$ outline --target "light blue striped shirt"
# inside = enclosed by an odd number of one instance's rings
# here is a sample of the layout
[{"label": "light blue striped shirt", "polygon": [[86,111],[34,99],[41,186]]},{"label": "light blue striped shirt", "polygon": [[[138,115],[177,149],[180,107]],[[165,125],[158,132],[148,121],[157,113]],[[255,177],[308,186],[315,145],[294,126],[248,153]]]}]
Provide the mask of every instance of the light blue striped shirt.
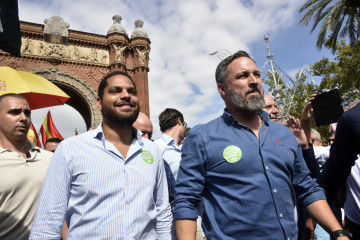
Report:
[{"label": "light blue striped shirt", "polygon": [[162,157],[169,165],[171,169],[171,171],[176,181],[177,178],[178,172],[180,166],[181,158],[181,147],[177,145],[176,146],[175,140],[168,135],[164,133],[163,133],[160,139],[155,140],[154,142],[159,148],[162,152]]},{"label": "light blue striped shirt", "polygon": [[169,202],[167,182],[161,154],[153,142],[144,138],[134,129],[136,136],[131,145],[125,160],[115,146],[105,139],[100,125],[97,129],[65,140],[59,145],[55,153],[42,189],[38,208],[31,232],[30,239],[59,239],[61,228],[65,219],[69,225],[68,239],[171,239],[171,232],[172,216]]}]

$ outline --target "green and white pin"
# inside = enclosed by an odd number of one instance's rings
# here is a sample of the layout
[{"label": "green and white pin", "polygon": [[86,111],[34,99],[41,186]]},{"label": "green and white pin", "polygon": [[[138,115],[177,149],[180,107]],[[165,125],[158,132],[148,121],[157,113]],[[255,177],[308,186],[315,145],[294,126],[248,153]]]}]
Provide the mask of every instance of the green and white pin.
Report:
[{"label": "green and white pin", "polygon": [[153,155],[151,154],[152,153],[146,150],[143,150],[141,153],[141,157],[145,162],[149,164],[153,164],[154,160]]},{"label": "green and white pin", "polygon": [[226,147],[223,152],[223,156],[226,161],[230,163],[234,163],[238,162],[241,158],[242,156],[242,152],[240,148],[236,146],[232,145]]}]

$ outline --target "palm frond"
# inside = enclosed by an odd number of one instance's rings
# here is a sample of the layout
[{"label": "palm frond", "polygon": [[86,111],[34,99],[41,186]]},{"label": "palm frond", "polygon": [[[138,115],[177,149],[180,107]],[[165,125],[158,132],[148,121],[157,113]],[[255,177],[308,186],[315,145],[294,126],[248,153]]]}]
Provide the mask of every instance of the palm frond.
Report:
[{"label": "palm frond", "polygon": [[319,1],[322,1],[320,0],[308,0],[301,8],[299,11],[299,13],[300,13],[313,4]]},{"label": "palm frond", "polygon": [[[308,24],[315,13],[316,13],[315,17],[316,15],[320,15],[322,11],[331,1],[332,0],[322,0],[320,1],[318,0],[318,3],[314,5],[309,9],[308,10],[300,20],[299,22],[305,25],[309,25]],[[316,26],[318,23],[318,21],[315,21]],[[314,4],[316,1],[317,0],[313,0]]]},{"label": "palm frond", "polygon": [[319,17],[319,18],[314,20],[314,23],[311,30],[311,33],[314,31],[317,26],[318,23],[322,20],[323,20],[323,18],[329,14],[331,10],[330,6],[329,8],[326,9]]}]

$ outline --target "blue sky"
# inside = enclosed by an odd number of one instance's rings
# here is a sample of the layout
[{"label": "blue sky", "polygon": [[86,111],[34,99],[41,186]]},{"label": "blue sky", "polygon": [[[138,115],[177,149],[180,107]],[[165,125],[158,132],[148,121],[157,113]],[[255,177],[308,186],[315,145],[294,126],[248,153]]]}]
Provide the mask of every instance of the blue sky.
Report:
[{"label": "blue sky", "polygon": [[[140,0],[136,1],[112,0],[103,1],[93,0],[76,0],[49,1],[18,0],[20,20],[43,24],[43,19],[58,15],[70,24],[70,29],[105,35],[112,24],[112,16],[117,14],[123,17],[122,25],[130,36],[134,28],[134,21],[140,19],[144,21],[144,29],[149,35],[151,42],[149,82],[150,106],[151,119],[154,125],[154,139],[160,136],[157,117],[163,109],[168,107],[175,108],[183,113],[186,121],[190,127],[200,123],[204,123],[218,116],[223,112],[224,105],[217,92],[214,76],[215,69],[220,60],[216,55],[211,56],[208,54],[224,48],[232,53],[240,49],[247,51],[255,60],[260,68],[266,61],[267,50],[263,34],[268,34],[270,38],[270,47],[275,56],[275,60],[288,75],[293,76],[306,64],[312,64],[324,57],[333,58],[331,52],[327,49],[320,50],[315,47],[317,31],[310,35],[310,28],[298,24],[300,17],[298,11],[303,1],[291,0],[259,0],[255,1],[243,0],[179,0]],[[76,127],[80,133],[86,131],[83,121],[78,113],[68,107],[58,107],[51,111],[56,125],[63,136],[68,137],[73,135]],[[40,127],[42,121],[46,114],[47,110],[34,110],[33,115],[33,121],[36,128]]]}]

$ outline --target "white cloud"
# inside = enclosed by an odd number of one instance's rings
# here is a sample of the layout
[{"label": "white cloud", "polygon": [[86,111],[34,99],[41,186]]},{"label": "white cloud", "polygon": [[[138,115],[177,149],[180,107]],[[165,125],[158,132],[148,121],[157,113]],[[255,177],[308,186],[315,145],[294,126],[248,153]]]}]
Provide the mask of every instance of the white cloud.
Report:
[{"label": "white cloud", "polygon": [[[212,118],[220,115],[224,106],[217,92],[214,76],[216,66],[220,60],[217,56],[210,56],[209,53],[222,49],[226,49],[233,53],[241,48],[252,53],[257,49],[251,49],[252,43],[262,41],[264,33],[275,34],[297,25],[295,18],[300,4],[297,0],[273,0],[243,1],[229,0],[225,1],[207,0],[184,0],[180,1],[170,0],[135,1],[127,0],[108,1],[86,0],[71,1],[67,0],[59,1],[51,0],[45,1],[19,0],[19,7],[20,19],[24,21],[43,23],[43,19],[57,14],[70,24],[70,29],[90,32],[105,35],[112,23],[112,16],[116,14],[123,16],[122,24],[130,36],[134,28],[133,21],[141,18],[144,22],[144,29],[150,37],[151,43],[149,82],[151,120],[152,119],[154,126],[154,137],[160,137],[157,118],[161,111],[168,107],[176,108],[181,111],[190,126],[208,121]],[[266,54],[265,47],[257,51],[262,51]],[[201,93],[193,90],[195,86]],[[67,127],[73,129],[73,125]]]}]

